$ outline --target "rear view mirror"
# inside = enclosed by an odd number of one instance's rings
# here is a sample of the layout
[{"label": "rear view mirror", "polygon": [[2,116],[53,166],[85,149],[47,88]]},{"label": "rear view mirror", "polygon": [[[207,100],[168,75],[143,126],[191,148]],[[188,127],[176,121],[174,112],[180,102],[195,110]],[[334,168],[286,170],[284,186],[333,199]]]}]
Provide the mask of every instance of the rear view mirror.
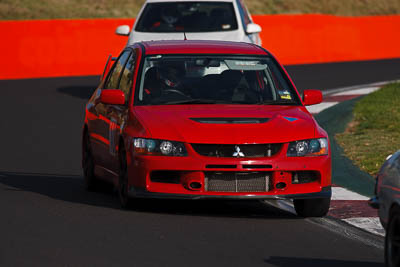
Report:
[{"label": "rear view mirror", "polygon": [[258,33],[262,31],[262,28],[257,24],[252,23],[248,24],[246,28],[246,32],[247,34],[251,34]]},{"label": "rear view mirror", "polygon": [[104,104],[119,105],[124,105],[125,103],[125,97],[124,93],[120,90],[116,89],[103,89],[100,96],[100,102]]},{"label": "rear view mirror", "polygon": [[127,36],[129,35],[130,31],[130,27],[127,25],[120,25],[122,26],[118,26],[115,33],[118,35]]},{"label": "rear view mirror", "polygon": [[320,90],[304,90],[303,95],[303,102],[305,106],[307,106],[321,103],[323,98]]},{"label": "rear view mirror", "polygon": [[204,58],[206,59],[196,59],[194,63],[196,65],[194,66],[203,67],[220,67],[220,61],[218,60],[212,60],[208,58]]}]

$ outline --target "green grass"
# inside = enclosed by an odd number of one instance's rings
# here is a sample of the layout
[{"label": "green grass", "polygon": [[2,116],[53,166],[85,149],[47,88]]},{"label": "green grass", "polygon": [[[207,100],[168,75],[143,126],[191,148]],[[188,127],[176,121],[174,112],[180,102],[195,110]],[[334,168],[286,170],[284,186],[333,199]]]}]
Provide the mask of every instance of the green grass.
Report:
[{"label": "green grass", "polygon": [[[46,19],[65,18],[131,18],[136,16],[144,0],[0,0],[0,20],[7,20]],[[300,0],[244,0],[252,14],[301,14],[316,13],[347,16],[380,15],[400,14],[400,0]]]},{"label": "green grass", "polygon": [[387,156],[400,149],[400,110],[399,106],[400,100],[400,83],[394,83],[386,86],[375,92],[364,97],[355,105],[354,111],[354,118],[349,124],[345,132],[334,136],[347,155],[353,162],[363,170],[372,175],[376,174]]},{"label": "green grass", "polygon": [[0,19],[5,20],[16,20],[39,19],[65,19],[88,18],[132,18],[136,16],[140,8],[144,2],[144,0],[0,0]]}]

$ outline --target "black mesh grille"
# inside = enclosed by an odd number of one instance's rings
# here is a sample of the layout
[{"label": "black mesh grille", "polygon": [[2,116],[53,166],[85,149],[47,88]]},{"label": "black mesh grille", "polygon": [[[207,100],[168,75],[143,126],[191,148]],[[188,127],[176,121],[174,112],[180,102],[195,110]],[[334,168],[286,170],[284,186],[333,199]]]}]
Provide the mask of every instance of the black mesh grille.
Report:
[{"label": "black mesh grille", "polygon": [[270,189],[270,173],[266,172],[205,172],[205,190],[212,192],[268,192]]},{"label": "black mesh grille", "polygon": [[[199,154],[204,156],[215,157],[260,157],[269,157],[274,155],[280,151],[282,144],[253,144],[237,145],[215,144],[191,144],[194,150]],[[235,153],[239,148],[240,153]]]},{"label": "black mesh grille", "polygon": [[200,123],[217,124],[252,124],[263,123],[268,122],[269,118],[192,118],[190,119]]}]

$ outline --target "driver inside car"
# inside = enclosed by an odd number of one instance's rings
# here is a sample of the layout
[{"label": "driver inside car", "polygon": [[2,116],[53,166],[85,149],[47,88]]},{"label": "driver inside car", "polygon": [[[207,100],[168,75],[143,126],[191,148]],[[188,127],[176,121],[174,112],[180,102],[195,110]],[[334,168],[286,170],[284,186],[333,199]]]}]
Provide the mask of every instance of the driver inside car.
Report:
[{"label": "driver inside car", "polygon": [[175,8],[168,7],[161,10],[161,13],[158,21],[154,22],[151,27],[152,32],[153,31],[159,31],[163,32],[165,31],[169,32],[173,32],[177,30],[183,30],[183,27],[178,26],[176,25],[179,19],[179,14]]},{"label": "driver inside car", "polygon": [[145,74],[144,89],[143,93],[145,102],[152,102],[154,99],[162,97],[169,94],[174,94],[185,95],[182,91],[181,79],[184,75],[184,71],[176,66],[162,66],[161,67],[155,66],[148,69]]}]

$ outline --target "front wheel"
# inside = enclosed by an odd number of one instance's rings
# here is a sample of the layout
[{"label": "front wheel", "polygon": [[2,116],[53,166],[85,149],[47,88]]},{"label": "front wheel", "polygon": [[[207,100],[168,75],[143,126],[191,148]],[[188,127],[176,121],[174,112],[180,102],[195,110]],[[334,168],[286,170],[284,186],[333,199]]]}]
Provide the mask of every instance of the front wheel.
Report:
[{"label": "front wheel", "polygon": [[302,217],[322,217],[326,215],[328,213],[330,205],[330,198],[318,198],[314,199],[295,199],[293,200],[294,206],[295,209],[297,214]]},{"label": "front wheel", "polygon": [[390,214],[385,240],[385,262],[386,266],[391,267],[396,267],[400,266],[400,207],[396,206],[392,210]]}]

